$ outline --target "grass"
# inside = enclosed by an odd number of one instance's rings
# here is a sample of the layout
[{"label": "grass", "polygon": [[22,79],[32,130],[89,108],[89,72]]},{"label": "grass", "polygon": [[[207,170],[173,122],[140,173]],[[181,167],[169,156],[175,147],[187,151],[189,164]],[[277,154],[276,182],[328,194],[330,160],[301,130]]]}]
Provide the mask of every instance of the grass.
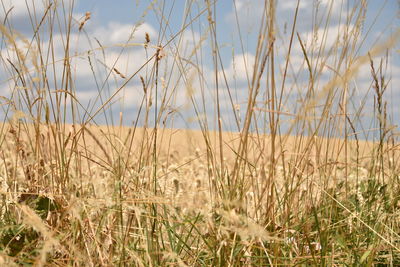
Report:
[{"label": "grass", "polygon": [[[298,0],[288,24],[286,37],[282,37],[277,18],[277,2],[264,1],[257,26],[258,34],[254,44],[254,61],[233,52],[234,68],[242,68],[246,90],[237,90],[223,61],[219,34],[218,2],[186,1],[181,31],[173,32],[169,24],[173,8],[165,2],[152,2],[123,44],[103,44],[89,34],[90,12],[75,20],[73,1],[46,2],[42,11],[29,3],[28,9],[33,35],[25,36],[13,28],[12,9],[4,10],[4,24],[0,26],[2,52],[1,61],[10,93],[0,98],[4,121],[0,126],[0,183],[1,187],[0,226],[0,266],[32,265],[37,266],[400,266],[400,202],[398,130],[393,124],[388,92],[391,82],[386,74],[390,59],[389,52],[396,47],[400,35],[397,29],[388,40],[379,39],[366,53],[362,53],[370,29],[364,30],[368,2],[357,1],[341,6],[339,17],[342,28],[338,28],[336,41],[331,43],[334,1],[328,1],[326,11],[312,4],[312,37],[310,41],[297,30],[301,13]],[[91,74],[97,92],[92,102],[81,101],[78,75],[86,70]],[[150,12],[159,22],[159,30],[154,37],[146,32],[140,44],[133,38]],[[122,68],[117,64],[139,51],[143,62],[138,69]],[[185,113],[192,114],[198,130],[178,129],[173,126],[180,120],[187,120]],[[369,88],[358,89],[355,77],[366,68],[370,73]],[[240,26],[236,32],[242,53],[246,52],[244,30]],[[235,24],[241,25],[238,3],[233,1]],[[193,43],[185,52],[183,44],[188,33],[193,35]],[[138,99],[136,110],[129,109],[129,96]],[[134,95],[128,95],[130,82],[139,86]],[[78,43],[82,42],[90,48],[82,52]],[[108,53],[115,55],[110,62]],[[208,70],[207,58],[212,68]]]}]

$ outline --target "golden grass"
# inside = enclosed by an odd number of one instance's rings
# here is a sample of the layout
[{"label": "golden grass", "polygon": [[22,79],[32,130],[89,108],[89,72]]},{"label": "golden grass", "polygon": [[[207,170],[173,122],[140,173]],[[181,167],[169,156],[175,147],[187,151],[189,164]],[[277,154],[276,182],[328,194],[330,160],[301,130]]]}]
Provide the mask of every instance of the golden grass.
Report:
[{"label": "golden grass", "polygon": [[[317,5],[313,6],[313,39],[308,44],[295,29],[301,14],[300,0],[293,11],[289,40],[280,40],[275,17],[277,9],[275,1],[264,1],[254,53],[254,62],[245,65],[247,81],[244,99],[234,99],[235,92],[223,67],[217,25],[220,19],[214,2],[206,1],[195,8],[189,4],[180,31],[169,35],[169,18],[163,6],[152,1],[142,18],[151,10],[160,21],[158,36],[145,35],[141,43],[132,42],[133,34],[141,22],[135,25],[125,43],[104,46],[99,42],[85,54],[72,51],[69,37],[73,33],[82,37],[93,14],[87,12],[78,22],[73,19],[73,5],[61,0],[61,6],[49,1],[40,15],[29,6],[27,11],[39,19],[31,22],[35,32],[29,38],[16,33],[7,18],[0,29],[9,58],[0,58],[9,77],[11,95],[1,98],[5,120],[0,125],[0,266],[345,266],[396,266],[400,264],[400,181],[398,132],[388,118],[386,67],[391,49],[398,43],[399,30],[388,39],[380,42],[361,56],[359,52],[366,37],[362,35],[367,7],[366,1],[357,1],[339,14],[344,26],[331,47],[327,44],[333,1],[321,12]],[[84,106],[77,95],[73,61],[85,57],[96,81],[98,106]],[[364,103],[350,111],[350,105],[360,100],[354,96],[353,80],[364,65],[371,69],[372,95],[374,102],[372,124],[363,126]],[[140,104],[132,126],[124,126],[124,113],[120,112],[119,127],[115,125],[112,106],[121,92],[135,79],[142,87],[137,96]],[[117,64],[131,47],[143,48],[144,64],[134,71],[123,70]],[[166,128],[164,123],[172,125],[178,114],[191,110],[200,130]],[[187,54],[182,52],[181,39],[197,24],[206,28]],[[44,26],[62,33],[63,49],[61,59],[57,58],[52,32],[41,31]],[[296,44],[301,48],[302,64],[292,67],[293,49]],[[238,132],[227,132],[224,127],[226,110],[224,99],[230,107],[229,126],[238,128]],[[121,49],[114,62],[105,62],[108,49]],[[204,56],[212,56],[212,71],[207,73],[203,61]],[[178,108],[178,97],[185,92],[188,104]],[[376,139],[362,138],[367,131],[377,131]],[[245,53],[241,29],[237,29],[241,50]],[[237,26],[241,20],[234,0],[233,5]],[[94,123],[102,115],[108,123],[99,126]],[[326,83],[323,71],[328,68],[331,75]],[[210,104],[205,96],[211,92],[214,102]],[[244,113],[239,114],[240,106],[236,101],[244,103]],[[287,107],[293,95],[297,104]],[[178,69],[179,80],[170,79]],[[205,116],[211,107],[215,112],[212,116]],[[210,51],[202,47],[207,40]],[[385,52],[379,63],[375,58]],[[297,110],[295,115],[286,110]]]}]

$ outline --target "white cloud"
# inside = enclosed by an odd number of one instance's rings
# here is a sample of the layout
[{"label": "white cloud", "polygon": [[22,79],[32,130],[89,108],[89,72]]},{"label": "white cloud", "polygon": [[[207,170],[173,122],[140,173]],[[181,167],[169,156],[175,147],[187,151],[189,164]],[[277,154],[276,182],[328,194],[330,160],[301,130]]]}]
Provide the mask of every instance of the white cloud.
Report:
[{"label": "white cloud", "polygon": [[[277,6],[284,10],[293,10],[296,8],[298,0],[287,0],[285,1],[279,1]],[[304,1],[300,1],[299,5],[299,9],[312,8],[312,5],[311,7],[309,1],[305,0],[307,1],[302,0]]]},{"label": "white cloud", "polygon": [[121,93],[120,94],[120,101],[124,106],[124,108],[138,108],[140,105],[142,101],[144,95],[143,92],[143,88],[139,85],[129,85],[131,86],[124,87]]},{"label": "white cloud", "polygon": [[[243,0],[236,0],[236,9],[237,15],[241,29],[245,32],[255,31],[257,33],[259,26],[264,9],[264,3],[261,3],[261,1]],[[232,4],[232,10],[226,15],[225,19],[228,25],[236,25],[236,19],[235,8]]]},{"label": "white cloud", "polygon": [[[385,80],[385,84],[388,84],[386,95],[387,96],[390,90],[394,95],[400,96],[396,86],[400,83],[400,66],[392,64],[388,69],[384,68],[382,73]],[[361,66],[355,78],[356,83],[357,81],[357,86],[361,95],[365,94],[372,84],[373,80],[371,69],[371,65],[369,63]],[[380,72],[379,65],[379,58],[374,58],[374,66],[375,70],[378,74],[378,79],[380,79],[379,72]]]},{"label": "white cloud", "polygon": [[[29,15],[31,15],[33,18],[38,20],[37,22],[38,24],[45,12],[50,6],[53,11],[56,4],[59,9],[61,6],[61,1],[39,0],[2,0],[1,3],[0,19],[3,21],[7,13],[9,12],[8,17],[14,23],[18,24],[22,22],[26,24],[25,26],[32,28],[30,19]],[[72,7],[72,3],[77,4],[78,0],[62,0],[62,7],[65,7],[67,9]],[[36,14],[36,18],[32,16]]]},{"label": "white cloud", "polygon": [[157,36],[156,30],[148,23],[144,23],[139,25],[124,24],[117,22],[113,21],[108,23],[107,27],[98,27],[89,32],[89,36],[95,37],[104,45],[115,45],[127,42],[137,42],[141,44],[145,43],[145,34],[148,33],[151,40],[155,40]]},{"label": "white cloud", "polygon": [[[301,0],[299,4],[299,9],[302,13],[303,12],[307,10],[311,11],[313,8],[317,8],[321,11],[326,12],[330,10],[331,10],[332,14],[337,15],[342,11],[342,7],[346,7],[347,3],[348,0],[321,0],[317,1],[313,0]],[[287,0],[283,1],[278,1],[278,8],[280,8],[283,10],[295,10],[297,5],[298,0]]]},{"label": "white cloud", "polygon": [[[330,26],[325,29],[318,29],[314,31],[304,31],[299,34],[309,61],[313,68],[316,68],[323,75],[318,79],[326,79],[333,74],[338,73],[343,73],[346,64],[339,63],[341,59],[339,58],[345,46],[352,47],[353,43],[357,41],[357,39],[352,37],[355,29],[353,25],[338,24]],[[297,37],[294,40],[290,56],[290,63],[295,73],[306,70],[308,72],[304,53]],[[287,51],[286,46],[279,50],[281,57],[286,59]],[[340,70],[336,68],[340,66]]]},{"label": "white cloud", "polygon": [[33,13],[35,10],[37,14],[43,12],[44,8],[44,3],[41,1],[35,1],[34,5],[33,2],[28,0],[29,1],[21,0],[2,0],[2,4],[4,7],[1,17],[3,19],[6,12],[10,10],[10,15],[15,18],[25,17],[28,16],[29,12]]},{"label": "white cloud", "polygon": [[[301,32],[308,31],[317,25],[322,25],[323,28],[325,24],[332,26],[345,22],[348,14],[347,5],[349,0],[301,0],[299,6],[299,10],[297,18],[296,31]],[[245,0],[236,0],[236,6],[237,18],[235,13],[234,5],[232,5],[232,10],[224,17],[228,25],[235,25],[234,29],[236,32],[237,19],[241,28],[242,38],[251,35],[258,35],[264,10],[264,4],[259,1]],[[291,28],[294,18],[297,4],[297,0],[285,0],[283,1],[276,1],[275,17],[276,17],[276,31],[278,38],[283,38],[282,33],[287,33]],[[353,5],[350,5],[350,9],[352,9]]]},{"label": "white cloud", "polygon": [[[115,22],[110,22],[105,26],[97,26],[92,24],[85,28],[87,35],[79,32],[76,24],[69,36],[69,52],[73,83],[71,87],[76,89],[76,97],[85,108],[90,103],[90,109],[99,107],[100,102],[98,98],[100,89],[103,99],[106,99],[126,81],[122,76],[128,77],[138,70],[146,61],[146,56],[142,45],[145,40],[145,33],[149,33],[151,39],[156,39],[156,32],[150,24],[144,23],[137,26]],[[51,91],[60,89],[65,66],[64,62],[66,42],[67,42],[65,33],[53,32],[52,41],[44,31],[41,37],[41,51],[45,63],[48,62],[47,71]],[[142,95],[142,89],[128,84],[111,102],[123,103],[126,108],[137,107]],[[14,21],[19,20],[26,20],[27,11],[24,0],[12,2],[15,12],[10,15]],[[11,83],[4,82],[10,77],[4,70],[5,66],[9,65],[6,61],[1,76],[2,86],[0,96],[9,96]],[[27,67],[31,75],[35,75],[31,59],[37,51],[34,43],[27,55]],[[16,56],[12,46],[2,48],[1,54],[4,58],[8,58],[15,62]],[[18,46],[25,55],[27,49],[26,42],[16,39]],[[32,32],[28,31],[24,33],[26,40],[31,40]],[[121,48],[126,42],[135,43],[138,45]],[[95,36],[104,47],[100,49],[98,44],[93,40]],[[151,45],[148,50],[150,56],[156,51]],[[83,15],[74,13],[74,18],[79,20]],[[95,72],[98,84],[96,86],[93,71]],[[123,75],[118,75],[113,69],[117,69]],[[88,51],[91,59],[89,64]],[[104,84],[106,89],[101,90]],[[111,70],[111,76],[107,76]],[[52,55],[54,51],[54,60]]]},{"label": "white cloud", "polygon": [[202,38],[199,33],[194,31],[186,30],[177,38],[170,45],[170,49],[174,51],[173,54],[175,54],[182,58],[189,60],[198,52],[198,50],[202,48],[207,43],[206,40],[202,39]]},{"label": "white cloud", "polygon": [[[248,52],[247,53],[235,55],[229,65],[224,71],[229,83],[235,82],[233,81],[244,83],[242,82],[247,82],[247,79],[251,80],[253,73],[255,59],[254,55]],[[223,75],[222,71],[220,71],[220,77],[224,77],[221,75]]]},{"label": "white cloud", "polygon": [[88,91],[77,91],[76,93],[76,97],[79,102],[84,106],[88,103],[94,100],[98,95],[98,91],[94,90],[90,90]]}]

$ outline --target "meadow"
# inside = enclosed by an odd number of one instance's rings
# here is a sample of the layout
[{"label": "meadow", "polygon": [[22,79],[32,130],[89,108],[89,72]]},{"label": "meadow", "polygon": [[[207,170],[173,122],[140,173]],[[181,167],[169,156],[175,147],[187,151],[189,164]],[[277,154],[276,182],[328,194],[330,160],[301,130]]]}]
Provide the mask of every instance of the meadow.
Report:
[{"label": "meadow", "polygon": [[[300,19],[300,1],[295,1],[286,28],[288,41],[281,44],[276,12],[281,1],[263,1],[256,33],[254,61],[245,64],[247,82],[238,102],[222,62],[217,27],[222,18],[217,17],[217,1],[186,1],[181,29],[169,35],[168,1],[151,1],[142,18],[153,11],[160,18],[158,37],[147,33],[132,41],[143,20],[135,24],[125,43],[106,46],[88,36],[91,13],[74,18],[74,1],[44,1],[42,11],[27,3],[33,31],[28,37],[13,28],[12,9],[5,9],[1,33],[1,63],[8,91],[0,96],[0,105],[3,121],[0,126],[0,266],[400,266],[400,175],[398,131],[392,116],[396,110],[390,102],[393,77],[389,75],[391,53],[398,53],[399,28],[388,38],[376,38],[368,51],[361,50],[369,31],[364,29],[368,1],[352,1],[339,12],[343,27],[337,33],[337,40],[328,45],[327,40],[333,9],[323,10],[312,4],[314,27],[310,30],[314,38],[307,41],[296,29]],[[95,81],[97,93],[95,101],[84,103],[78,90],[79,72],[89,71]],[[142,55],[140,67],[133,70],[120,68],[117,64],[131,47]],[[188,30],[201,24],[204,30],[185,55],[180,45]],[[369,87],[359,91],[355,77],[362,71],[368,71]],[[189,112],[198,127],[188,128],[173,126]],[[137,98],[137,109],[128,111],[115,103],[127,100],[128,96]],[[136,82],[140,91],[131,96],[124,93],[130,82]],[[78,40],[93,40],[83,54]],[[115,61],[105,61],[110,49],[118,51]],[[211,71],[207,71],[201,57],[211,58]],[[245,42],[244,38],[239,31],[239,42]],[[56,49],[57,42],[62,42],[62,49]],[[334,1],[326,1],[331,9]],[[180,98],[188,99],[183,105]],[[232,3],[237,13],[236,1]]]}]

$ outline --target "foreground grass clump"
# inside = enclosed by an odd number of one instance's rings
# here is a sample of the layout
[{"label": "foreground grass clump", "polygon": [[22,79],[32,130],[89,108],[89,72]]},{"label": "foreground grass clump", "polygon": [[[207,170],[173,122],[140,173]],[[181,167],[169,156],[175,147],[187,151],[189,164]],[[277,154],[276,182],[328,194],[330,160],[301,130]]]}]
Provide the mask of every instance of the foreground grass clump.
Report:
[{"label": "foreground grass clump", "polygon": [[[327,265],[347,263],[364,264],[396,264],[400,261],[397,249],[398,224],[400,205],[397,173],[386,168],[386,177],[393,181],[393,186],[382,182],[367,167],[373,163],[371,159],[356,168],[352,167],[348,174],[352,179],[346,186],[344,177],[345,167],[339,162],[315,166],[308,165],[296,167],[292,160],[287,160],[287,166],[277,165],[274,182],[270,180],[270,172],[264,164],[243,171],[244,181],[241,198],[229,199],[226,191],[217,191],[217,183],[203,147],[197,148],[194,153],[172,149],[167,153],[160,151],[157,164],[157,184],[153,189],[153,169],[144,164],[139,170],[140,161],[152,161],[152,155],[137,151],[129,159],[134,165],[121,164],[121,157],[111,158],[110,164],[98,164],[106,158],[101,149],[112,151],[111,144],[100,148],[91,136],[97,136],[101,141],[101,128],[90,126],[84,131],[93,131],[77,143],[77,150],[70,155],[68,182],[62,186],[57,159],[43,159],[35,166],[34,151],[29,151],[29,143],[34,137],[18,138],[20,151],[16,152],[12,133],[6,133],[3,145],[8,150],[3,150],[7,155],[1,164],[2,176],[7,178],[4,187],[13,189],[3,193],[1,233],[2,262],[21,264],[44,262],[57,265],[84,265],[89,256],[93,264],[113,265],[118,264],[146,265],[151,264],[166,265],[170,264],[187,265],[245,265],[306,264]],[[127,141],[132,131],[122,129],[120,138]],[[39,131],[43,133],[53,126],[41,126]],[[168,136],[174,131],[160,130],[164,137]],[[21,124],[21,132],[35,132],[27,128]],[[145,138],[141,137],[135,140],[138,148]],[[92,156],[79,160],[74,157],[83,154]],[[197,135],[178,130],[189,138]],[[2,126],[9,129],[17,127],[8,124]],[[180,136],[175,142],[181,143],[185,138]],[[223,134],[227,142],[231,134]],[[365,147],[377,145],[369,142]],[[228,158],[225,166],[231,166]]]},{"label": "foreground grass clump", "polygon": [[[392,123],[387,97],[390,79],[385,76],[391,49],[396,47],[399,32],[363,53],[365,14],[368,8],[366,1],[356,1],[338,15],[345,23],[335,31],[336,41],[329,45],[328,30],[332,22],[333,1],[322,14],[316,3],[313,7],[312,41],[307,41],[296,29],[300,13],[299,4],[293,9],[288,36],[280,36],[276,12],[278,3],[265,0],[259,22],[253,62],[244,55],[234,57],[244,61],[247,82],[244,90],[235,90],[223,67],[217,27],[217,6],[211,1],[188,2],[183,26],[175,33],[169,36],[167,3],[151,3],[143,18],[152,10],[160,23],[159,38],[146,33],[138,44],[134,34],[144,21],[135,24],[125,44],[104,45],[85,31],[91,17],[89,12],[79,20],[74,18],[74,1],[46,2],[41,12],[27,4],[28,13],[32,15],[32,36],[26,37],[16,31],[7,16],[1,29],[3,46],[8,55],[1,58],[10,93],[0,98],[4,121],[0,125],[0,266],[36,265],[41,266],[335,266],[400,266],[400,200],[398,130]],[[92,102],[84,103],[78,90],[80,70],[90,72],[97,92]],[[143,58],[143,64],[136,69],[123,71],[116,63],[129,55],[133,46]],[[186,118],[184,113],[193,114],[200,130],[174,129],[174,122]],[[364,96],[359,97],[356,76],[365,67],[370,72],[369,83]],[[127,101],[130,81],[141,88],[134,97],[140,100],[135,110],[118,103]],[[193,38],[194,45],[189,46],[190,53],[183,52],[181,40],[194,33],[194,26],[199,26],[200,38]],[[234,0],[235,19],[240,28],[240,17]],[[203,57],[212,59],[211,67],[202,62]],[[183,94],[188,100],[184,106],[179,100]],[[367,99],[373,99],[373,105],[366,107]],[[238,29],[239,41],[243,50],[243,40]],[[372,138],[367,134],[371,131],[377,132]],[[119,102],[118,96],[127,93]],[[108,53],[114,55],[110,63]]]}]

